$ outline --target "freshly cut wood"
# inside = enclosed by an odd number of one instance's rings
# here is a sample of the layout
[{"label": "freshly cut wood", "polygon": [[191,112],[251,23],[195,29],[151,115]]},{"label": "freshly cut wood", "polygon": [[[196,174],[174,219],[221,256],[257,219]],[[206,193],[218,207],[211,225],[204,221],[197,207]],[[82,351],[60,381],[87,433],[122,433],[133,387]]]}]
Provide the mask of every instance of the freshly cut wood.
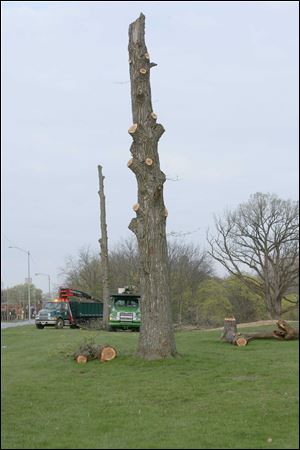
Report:
[{"label": "freshly cut wood", "polygon": [[140,206],[139,203],[135,203],[132,208],[136,213],[138,211]]},{"label": "freshly cut wood", "polygon": [[77,351],[73,355],[74,359],[79,363],[87,363],[88,361],[98,359],[102,361],[109,361],[113,359],[117,356],[117,350],[109,344],[100,345],[95,343],[91,341],[86,341],[80,345]]},{"label": "freshly cut wood", "polygon": [[136,131],[138,127],[138,124],[137,123],[133,124],[128,130],[129,135],[130,134],[134,134]]},{"label": "freshly cut wood", "polygon": [[145,68],[141,68],[140,71],[140,73],[144,75],[145,73],[146,75],[147,71]]},{"label": "freshly cut wood", "polygon": [[151,166],[153,164],[153,160],[150,158],[146,158],[145,161],[146,165]]},{"label": "freshly cut wood", "polygon": [[83,355],[78,355],[76,359],[77,363],[80,364],[87,363],[88,360],[87,356]]},{"label": "freshly cut wood", "polygon": [[250,340],[259,339],[267,339],[288,340],[292,340],[299,339],[299,330],[293,328],[293,327],[283,320],[278,320],[276,323],[279,330],[257,332],[241,334],[237,332],[236,322],[234,318],[224,318],[224,329],[221,338],[222,340],[237,346],[242,346],[247,345]]},{"label": "freshly cut wood", "polygon": [[130,167],[133,163],[133,158],[132,158],[128,161],[127,166]]},{"label": "freshly cut wood", "polygon": [[103,346],[100,354],[99,359],[104,362],[113,360],[114,359],[117,357],[117,352],[115,348],[111,346]]},{"label": "freshly cut wood", "polygon": [[152,114],[150,114],[153,119],[156,120],[157,119],[157,115],[153,112],[150,113]]},{"label": "freshly cut wood", "polygon": [[248,344],[248,340],[243,336],[236,335],[235,341],[234,344],[238,346],[246,346]]}]

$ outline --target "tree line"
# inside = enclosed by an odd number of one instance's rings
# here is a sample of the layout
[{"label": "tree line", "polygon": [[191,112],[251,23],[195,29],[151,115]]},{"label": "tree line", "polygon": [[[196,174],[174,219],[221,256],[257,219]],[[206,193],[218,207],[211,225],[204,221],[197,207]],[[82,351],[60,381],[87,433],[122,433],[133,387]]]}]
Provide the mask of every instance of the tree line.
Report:
[{"label": "tree line", "polygon": [[[201,326],[216,326],[222,324],[224,317],[233,314],[239,323],[279,317],[294,319],[298,319],[299,237],[298,202],[284,201],[274,195],[258,193],[232,211],[227,211],[223,216],[215,217],[215,229],[208,232],[208,250],[201,249],[199,245],[188,243],[182,238],[168,238],[168,247],[171,301],[173,320],[177,325],[190,324]],[[81,248],[77,255],[68,256],[61,271],[64,285],[87,292],[101,300],[103,292],[101,260],[98,252],[87,248]],[[139,258],[136,239],[121,240],[109,253],[109,284],[111,293],[116,293],[118,288],[128,286],[140,293]],[[27,305],[27,285],[20,285],[1,291],[1,302],[20,303]],[[223,277],[216,276],[215,263],[221,264],[226,270],[228,275]],[[43,293],[32,285],[32,298],[40,303]]]}]

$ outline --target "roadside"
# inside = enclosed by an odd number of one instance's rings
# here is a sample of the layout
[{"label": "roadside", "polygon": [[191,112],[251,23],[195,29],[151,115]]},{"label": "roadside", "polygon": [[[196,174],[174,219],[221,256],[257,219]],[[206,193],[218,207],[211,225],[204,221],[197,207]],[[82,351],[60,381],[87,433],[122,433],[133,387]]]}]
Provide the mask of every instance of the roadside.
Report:
[{"label": "roadside", "polygon": [[24,320],[26,321],[12,322],[1,322],[1,329],[5,329],[13,327],[26,325],[30,325],[34,324],[34,320]]}]

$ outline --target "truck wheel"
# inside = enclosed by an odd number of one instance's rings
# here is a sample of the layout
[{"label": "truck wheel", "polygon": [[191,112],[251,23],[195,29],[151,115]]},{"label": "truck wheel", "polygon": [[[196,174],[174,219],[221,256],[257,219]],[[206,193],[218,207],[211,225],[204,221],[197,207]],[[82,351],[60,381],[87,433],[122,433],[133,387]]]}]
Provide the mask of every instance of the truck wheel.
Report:
[{"label": "truck wheel", "polygon": [[60,329],[62,329],[64,327],[64,323],[63,319],[59,318],[56,323],[55,328]]},{"label": "truck wheel", "polygon": [[38,324],[36,324],[36,328],[39,329],[43,329],[44,327],[44,325]]}]

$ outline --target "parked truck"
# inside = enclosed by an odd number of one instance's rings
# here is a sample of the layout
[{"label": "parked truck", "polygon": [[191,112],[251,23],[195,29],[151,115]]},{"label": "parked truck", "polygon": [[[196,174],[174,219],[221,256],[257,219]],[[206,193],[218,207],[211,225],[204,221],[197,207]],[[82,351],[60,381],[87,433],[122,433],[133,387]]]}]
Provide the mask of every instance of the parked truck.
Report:
[{"label": "parked truck", "polygon": [[116,331],[119,329],[129,329],[139,331],[141,322],[141,315],[139,302],[140,300],[140,295],[134,294],[129,291],[125,289],[120,288],[118,294],[111,295],[110,300],[109,331]]},{"label": "parked truck", "polygon": [[60,329],[67,325],[73,328],[94,326],[100,329],[103,317],[103,302],[84,292],[68,288],[60,288],[58,298],[51,301],[45,302],[35,319],[36,328],[41,329],[50,326]]}]

